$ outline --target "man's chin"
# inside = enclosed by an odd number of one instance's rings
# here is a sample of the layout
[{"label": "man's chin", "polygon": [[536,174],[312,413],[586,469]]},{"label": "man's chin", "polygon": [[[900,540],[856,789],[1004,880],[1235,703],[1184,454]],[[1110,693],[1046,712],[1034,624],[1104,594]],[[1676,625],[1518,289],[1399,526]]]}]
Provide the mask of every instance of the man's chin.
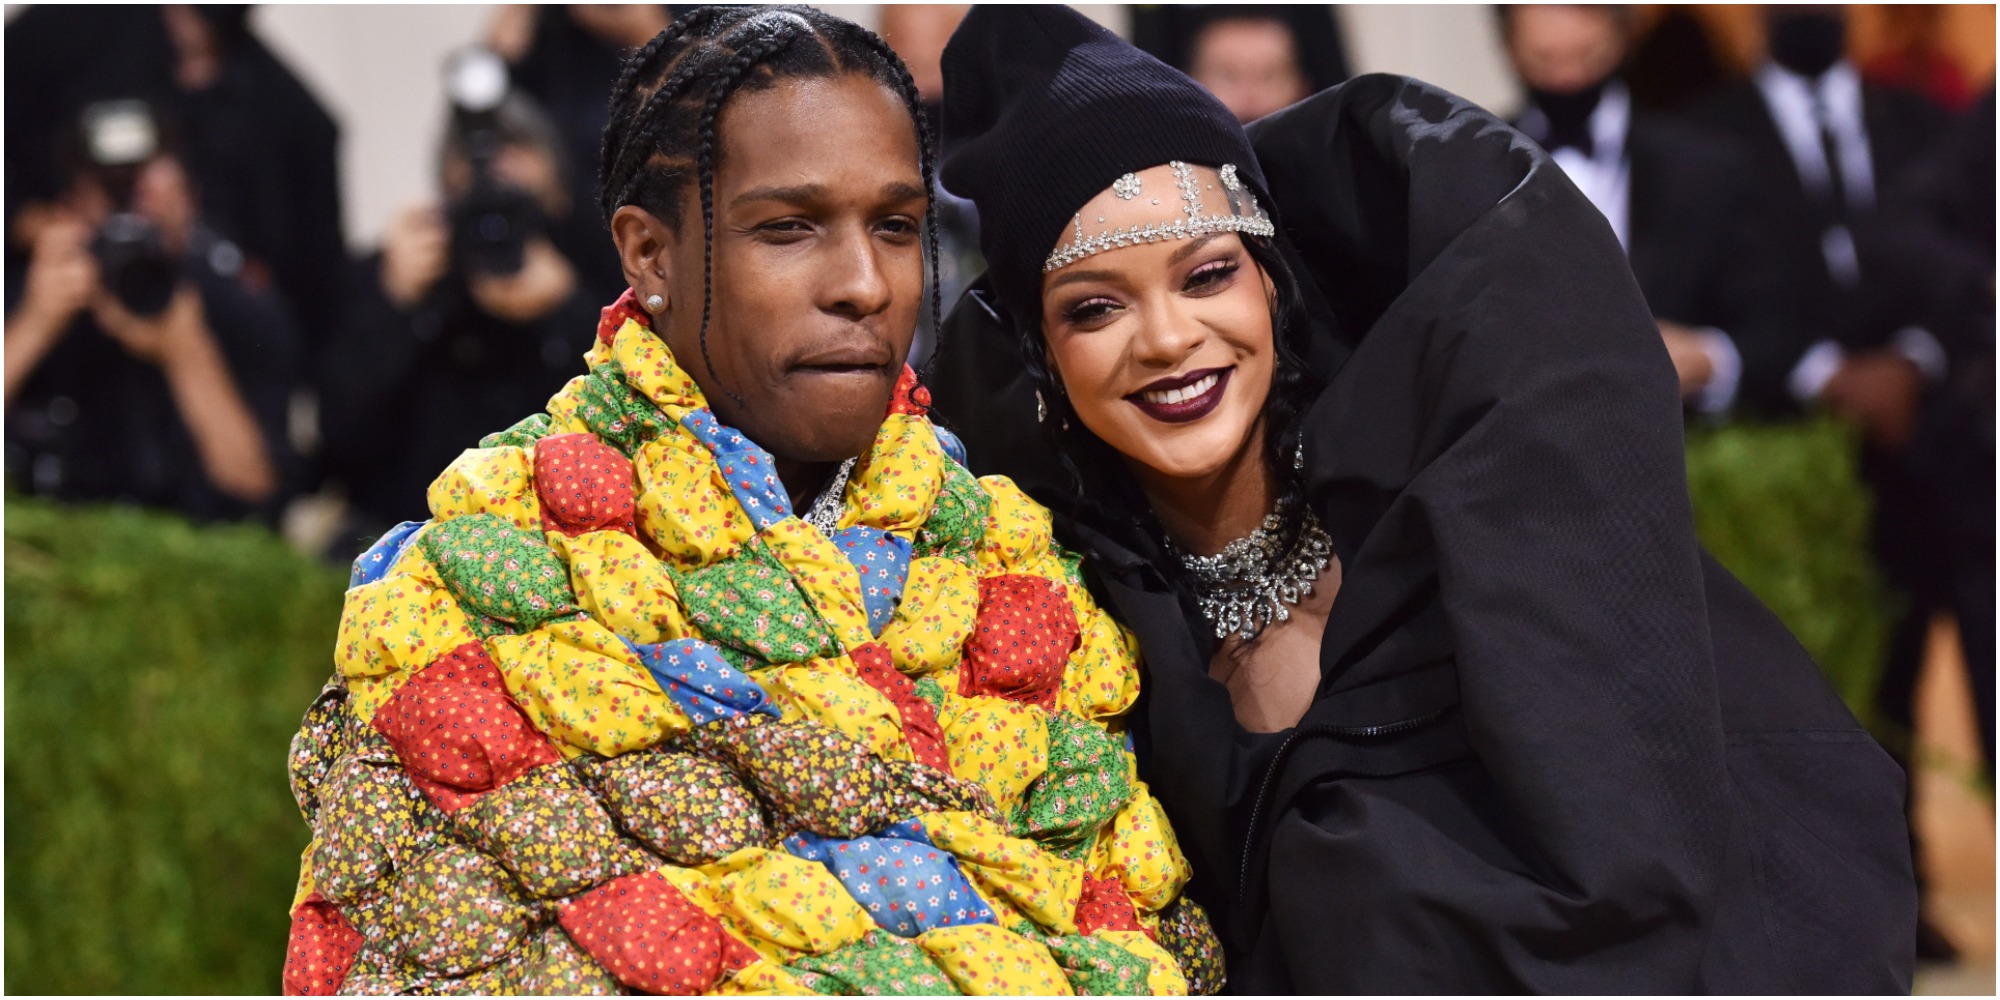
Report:
[{"label": "man's chin", "polygon": [[836,462],[864,454],[870,449],[886,415],[887,399],[883,398],[879,405],[874,404],[874,393],[858,399],[853,395],[827,402],[804,400],[788,403],[775,420],[759,420],[758,433],[743,428],[755,442],[780,459],[802,462]]}]

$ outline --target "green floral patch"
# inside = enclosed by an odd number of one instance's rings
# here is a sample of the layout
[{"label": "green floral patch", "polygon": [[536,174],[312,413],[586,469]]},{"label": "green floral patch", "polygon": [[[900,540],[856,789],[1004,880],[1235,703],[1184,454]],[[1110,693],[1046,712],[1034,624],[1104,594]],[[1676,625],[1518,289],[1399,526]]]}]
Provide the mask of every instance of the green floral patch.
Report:
[{"label": "green floral patch", "polygon": [[837,655],[840,650],[831,632],[775,554],[759,539],[754,539],[734,557],[694,570],[668,569],[687,614],[710,643],[758,656],[761,665],[791,663]]},{"label": "green floral patch", "polygon": [[1082,590],[1087,590],[1082,573],[1082,564],[1083,558],[1081,554],[1058,546],[1055,550],[1058,561],[1062,567],[1064,575],[1064,581],[1068,586]]},{"label": "green floral patch", "polygon": [[578,415],[599,439],[630,458],[647,442],[667,431],[671,425],[654,405],[626,381],[622,366],[612,362],[593,367],[577,391]]},{"label": "green floral patch", "polygon": [[499,635],[509,635],[518,634],[518,630],[501,620],[476,613],[469,613],[467,617],[470,629],[476,637],[483,640]]},{"label": "green floral patch", "polygon": [[916,695],[931,706],[934,711],[943,713],[945,693],[941,685],[933,678],[928,675],[915,681],[914,686]]},{"label": "green floral patch", "polygon": [[539,537],[492,513],[475,513],[436,522],[417,537],[417,543],[459,603],[477,622],[482,616],[524,632],[556,618],[578,613],[567,569]]},{"label": "green floral patch", "polygon": [[607,880],[649,867],[642,851],[621,841],[609,816],[564,763],[550,763],[537,768],[501,788],[484,795],[450,816],[467,841],[491,856],[527,890],[542,899],[566,896]]},{"label": "green floral patch", "polygon": [[1031,785],[1015,811],[1012,824],[1017,835],[1044,843],[1072,861],[1087,851],[1100,826],[1111,819],[1132,796],[1133,788],[1120,745],[1101,729],[1066,712],[1053,712],[1047,717],[1048,765],[1042,776]]},{"label": "green floral patch", "polygon": [[727,645],[718,645],[714,647],[719,655],[731,666],[740,672],[749,675],[756,671],[772,665],[756,654],[743,651]]},{"label": "green floral patch", "polygon": [[1106,996],[1150,995],[1149,977],[1152,966],[1148,961],[1103,938],[1079,935],[1043,936],[1030,932],[1028,936],[1040,941],[1062,968],[1077,995]]},{"label": "green floral patch", "polygon": [[941,555],[954,558],[968,558],[983,538],[991,500],[972,474],[955,461],[945,461],[945,480],[928,518],[916,533],[914,556]]},{"label": "green floral patch", "polygon": [[479,440],[478,445],[482,449],[508,446],[526,448],[542,438],[548,436],[551,430],[551,418],[545,413],[538,413],[521,420],[504,430],[486,435]]},{"label": "green floral patch", "polygon": [[803,985],[823,995],[917,996],[926,995],[963,995],[917,944],[882,929],[869,932],[862,940],[821,955],[802,955],[787,967]]}]

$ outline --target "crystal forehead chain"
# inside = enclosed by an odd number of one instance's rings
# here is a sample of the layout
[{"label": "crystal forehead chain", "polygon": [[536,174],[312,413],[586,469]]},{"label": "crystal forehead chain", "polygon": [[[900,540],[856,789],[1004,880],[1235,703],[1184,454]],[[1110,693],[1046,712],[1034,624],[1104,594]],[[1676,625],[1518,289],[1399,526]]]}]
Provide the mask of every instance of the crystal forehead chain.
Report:
[{"label": "crystal forehead chain", "polygon": [[[1182,161],[1170,161],[1181,203],[1181,218],[1109,228],[1093,235],[1086,233],[1081,211],[1073,217],[1073,234],[1068,242],[1057,247],[1045,261],[1044,273],[1055,271],[1090,256],[1113,249],[1168,240],[1181,240],[1228,232],[1235,232],[1268,237],[1275,233],[1275,227],[1254,196],[1240,180],[1236,164],[1224,164],[1219,171],[1220,182],[1227,193],[1224,213],[1206,214],[1194,167]],[[1140,181],[1130,172],[1117,179],[1111,186],[1112,193],[1122,200],[1130,200],[1140,194]]]}]

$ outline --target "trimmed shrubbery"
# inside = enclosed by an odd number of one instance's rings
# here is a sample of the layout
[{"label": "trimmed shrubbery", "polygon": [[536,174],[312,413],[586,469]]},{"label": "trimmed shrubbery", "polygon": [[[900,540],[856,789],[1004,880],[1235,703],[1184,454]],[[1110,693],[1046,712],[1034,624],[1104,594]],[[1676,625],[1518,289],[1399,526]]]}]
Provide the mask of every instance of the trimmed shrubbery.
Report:
[{"label": "trimmed shrubbery", "polygon": [[299,857],[309,834],[288,791],[287,748],[303,712],[328,675],[345,578],[255,527],[193,527],[170,516],[127,509],[67,509],[9,496],[5,509],[6,791],[6,990],[11,993],[277,993]]},{"label": "trimmed shrubbery", "polygon": [[1868,543],[1872,500],[1858,474],[1858,440],[1847,427],[1828,418],[1809,423],[1690,430],[1687,451],[1690,489],[1698,531],[1705,545],[1780,617],[1812,655],[1843,699],[1865,721],[1870,721],[1872,694],[1894,622],[1895,603],[1885,588]]}]

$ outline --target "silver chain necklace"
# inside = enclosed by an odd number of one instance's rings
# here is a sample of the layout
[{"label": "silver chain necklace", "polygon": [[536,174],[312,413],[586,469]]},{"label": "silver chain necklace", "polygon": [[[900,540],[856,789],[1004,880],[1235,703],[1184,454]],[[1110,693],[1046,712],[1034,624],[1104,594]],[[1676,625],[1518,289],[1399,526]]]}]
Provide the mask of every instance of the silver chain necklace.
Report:
[{"label": "silver chain necklace", "polygon": [[844,495],[858,456],[849,458],[842,463],[828,484],[815,499],[801,519],[818,529],[821,534],[830,538],[835,531],[842,512]]},{"label": "silver chain necklace", "polygon": [[1168,548],[1196,580],[1198,608],[1214,629],[1217,640],[1234,633],[1246,641],[1255,638],[1272,620],[1289,620],[1289,607],[1311,593],[1315,582],[1332,558],[1332,542],[1309,507],[1297,538],[1287,550],[1280,547],[1285,504],[1265,517],[1261,526],[1246,537],[1230,542],[1220,553],[1201,557],[1184,551],[1169,541]]}]

